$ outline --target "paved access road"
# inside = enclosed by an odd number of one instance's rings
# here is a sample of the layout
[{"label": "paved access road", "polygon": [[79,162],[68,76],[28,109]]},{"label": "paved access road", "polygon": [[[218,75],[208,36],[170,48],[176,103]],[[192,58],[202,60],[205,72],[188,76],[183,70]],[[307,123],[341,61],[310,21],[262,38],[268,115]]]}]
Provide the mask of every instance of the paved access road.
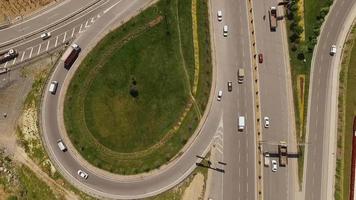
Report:
[{"label": "paved access road", "polygon": [[[309,99],[308,122],[308,139],[305,176],[304,178],[305,182],[304,187],[306,200],[321,200],[333,198],[333,179],[334,175],[328,171],[334,171],[334,166],[329,164],[329,161],[335,162],[335,149],[336,142],[335,138],[336,130],[337,118],[335,110],[338,106],[335,102],[338,94],[332,92],[331,88],[336,86],[333,82],[334,66],[335,59],[340,56],[342,44],[338,43],[340,35],[347,17],[353,10],[352,9],[356,2],[355,0],[336,0],[326,20],[317,45],[315,50],[314,61],[312,68],[311,81],[311,87]],[[329,55],[331,44],[337,44],[337,54],[333,56]],[[336,85],[338,80],[337,78]]]}]

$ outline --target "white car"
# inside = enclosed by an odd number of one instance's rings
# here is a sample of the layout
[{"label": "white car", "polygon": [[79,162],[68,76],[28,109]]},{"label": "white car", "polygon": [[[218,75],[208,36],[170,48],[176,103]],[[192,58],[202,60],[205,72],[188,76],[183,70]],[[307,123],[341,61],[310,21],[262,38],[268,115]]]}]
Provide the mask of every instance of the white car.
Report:
[{"label": "white car", "polygon": [[267,117],[264,117],[264,126],[265,128],[269,128],[270,124],[269,117],[265,116]]},{"label": "white car", "polygon": [[56,81],[52,81],[49,87],[49,92],[53,94],[53,96],[56,92],[58,86],[58,82]]},{"label": "white car", "polygon": [[228,36],[228,26],[226,25],[224,25],[223,30],[223,36],[226,37]]},{"label": "white car", "polygon": [[217,17],[218,21],[222,21],[222,12],[220,9],[217,13]]},{"label": "white car", "polygon": [[330,55],[335,55],[336,53],[336,49],[337,51],[335,43],[333,46],[332,44],[330,51]]},{"label": "white car", "polygon": [[41,38],[44,40],[45,40],[51,37],[51,33],[49,32],[41,34]]},{"label": "white car", "polygon": [[81,170],[77,170],[79,171],[77,172],[80,177],[84,179],[87,179],[88,178],[88,174],[85,172]]},{"label": "white car", "polygon": [[221,101],[222,96],[222,92],[221,89],[218,93],[217,100],[220,101]]},{"label": "white car", "polygon": [[276,160],[272,160],[271,164],[272,162],[272,172],[276,172],[278,167],[277,162]]}]

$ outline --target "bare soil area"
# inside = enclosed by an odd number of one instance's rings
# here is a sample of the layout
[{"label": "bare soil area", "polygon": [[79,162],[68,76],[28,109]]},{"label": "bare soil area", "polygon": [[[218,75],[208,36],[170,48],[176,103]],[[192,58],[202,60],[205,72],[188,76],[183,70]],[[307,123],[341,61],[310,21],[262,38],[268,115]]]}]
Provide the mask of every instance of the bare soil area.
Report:
[{"label": "bare soil area", "polygon": [[203,199],[204,187],[205,182],[204,181],[204,175],[201,173],[197,173],[194,177],[192,181],[184,192],[182,200],[199,200]]},{"label": "bare soil area", "polygon": [[0,23],[5,21],[7,17],[11,19],[13,19],[17,17],[22,17],[28,15],[37,10],[47,5],[52,2],[62,1],[60,0],[1,0],[0,3]]}]

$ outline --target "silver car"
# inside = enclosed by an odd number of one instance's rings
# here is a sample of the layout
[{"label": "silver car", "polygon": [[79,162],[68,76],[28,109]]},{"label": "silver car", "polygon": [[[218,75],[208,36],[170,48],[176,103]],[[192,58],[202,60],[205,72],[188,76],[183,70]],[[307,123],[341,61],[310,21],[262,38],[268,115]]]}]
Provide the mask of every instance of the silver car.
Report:
[{"label": "silver car", "polygon": [[278,167],[277,162],[276,160],[272,160],[272,172],[276,172]]},{"label": "silver car", "polygon": [[88,174],[85,172],[81,170],[77,170],[79,171],[77,172],[80,177],[84,179],[87,179],[88,178]]}]

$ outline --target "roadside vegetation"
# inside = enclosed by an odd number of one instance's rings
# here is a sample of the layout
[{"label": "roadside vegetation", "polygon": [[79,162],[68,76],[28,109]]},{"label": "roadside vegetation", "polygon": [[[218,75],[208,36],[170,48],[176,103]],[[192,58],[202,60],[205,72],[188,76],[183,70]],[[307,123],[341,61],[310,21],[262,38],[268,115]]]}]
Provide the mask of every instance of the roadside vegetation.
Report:
[{"label": "roadside vegetation", "polygon": [[[72,80],[67,93],[64,111],[64,116],[67,132],[74,145],[84,158],[97,167],[119,174],[133,174],[147,172],[162,165],[175,157],[195,131],[207,103],[211,84],[211,60],[207,5],[207,0],[195,1],[197,23],[193,27],[192,18],[192,0],[161,0],[116,30],[108,34],[89,54],[84,60]],[[196,66],[197,61],[193,55],[199,48],[198,60],[199,66]],[[197,31],[197,37],[193,37],[193,30]]]},{"label": "roadside vegetation", "polygon": [[343,55],[341,64],[340,81],[339,87],[338,124],[337,158],[335,186],[335,200],[344,200],[349,199],[351,174],[352,139],[353,135],[353,119],[356,114],[356,92],[355,94],[356,86],[356,57],[352,55],[356,55],[356,47],[355,43],[356,39],[356,26],[353,26],[344,45],[343,50]]},{"label": "roadside vegetation", "polygon": [[201,164],[201,167],[197,167],[183,182],[171,189],[163,193],[153,197],[147,198],[144,200],[199,200],[204,198],[204,195],[206,191],[207,180],[208,176],[208,168],[203,166],[208,166],[207,160],[203,160],[200,164]]},{"label": "roadside vegetation", "polygon": [[[304,1],[304,12],[297,6],[303,6],[299,1],[303,0],[291,0],[291,2],[287,12],[287,26],[289,42],[290,61],[292,78],[293,96],[294,96],[296,125],[297,139],[298,143],[305,143],[306,120],[307,114],[310,74],[311,64],[313,51],[320,33],[320,29],[331,6],[333,2],[332,0],[310,0]],[[298,147],[300,155],[298,162],[298,169],[300,188],[302,182],[304,158],[304,144]]]}]

